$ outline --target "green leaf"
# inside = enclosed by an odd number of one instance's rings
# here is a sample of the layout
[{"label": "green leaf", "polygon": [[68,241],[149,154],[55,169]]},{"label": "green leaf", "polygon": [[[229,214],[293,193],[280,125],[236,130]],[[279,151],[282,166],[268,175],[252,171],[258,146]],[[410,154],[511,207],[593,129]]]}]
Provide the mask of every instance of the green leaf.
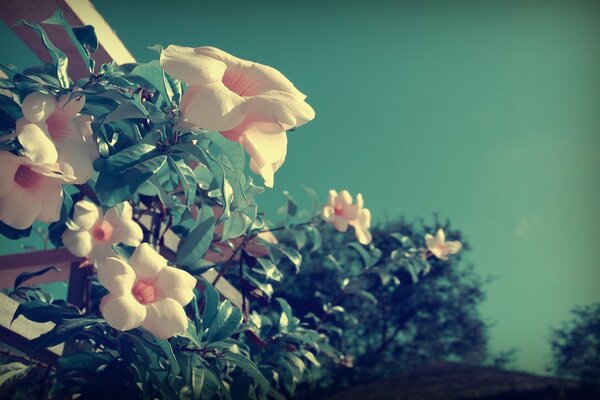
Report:
[{"label": "green leaf", "polygon": [[287,302],[282,298],[276,298],[275,300],[278,302],[283,311],[281,315],[279,321],[280,330],[284,332],[288,330],[288,326],[290,322],[291,322],[293,318],[293,314],[291,308]]},{"label": "green leaf", "polygon": [[369,268],[372,264],[372,258],[368,252],[367,252],[363,246],[357,243],[351,243],[347,245],[349,247],[356,251],[360,256],[362,261],[365,268]]},{"label": "green leaf", "polygon": [[79,319],[68,319],[57,325],[50,331],[34,339],[29,342],[29,353],[32,354],[38,349],[51,347],[64,342],[75,336],[87,327],[99,324],[102,320],[94,318],[83,318]]},{"label": "green leaf", "polygon": [[4,385],[7,382],[24,375],[33,367],[30,365],[26,365],[20,362],[12,362],[0,366],[0,386]]},{"label": "green leaf", "polygon": [[211,207],[205,206],[200,208],[196,224],[190,231],[185,241],[182,241],[178,250],[176,264],[185,266],[198,262],[204,255],[212,242],[214,225],[214,216]]},{"label": "green leaf", "polygon": [[161,154],[159,149],[154,146],[142,143],[138,143],[115,154],[106,159],[100,170],[95,189],[102,204],[106,207],[111,207],[128,199],[133,195],[140,185],[161,168],[166,161],[167,156]]},{"label": "green leaf", "polygon": [[90,53],[92,53],[96,51],[98,47],[98,41],[95,29],[92,25],[84,25],[82,26],[78,26],[72,27],[74,33],[77,39],[82,46]]},{"label": "green leaf", "polygon": [[21,315],[32,321],[42,323],[50,321],[57,323],[65,319],[79,318],[80,314],[70,309],[63,308],[53,304],[49,304],[38,300],[33,300],[31,301],[19,304],[13,316],[11,323]]},{"label": "green leaf", "polygon": [[14,228],[0,221],[0,234],[12,240],[16,240],[25,237],[29,237],[31,233],[32,227],[27,228],[22,230]]},{"label": "green leaf", "polygon": [[265,244],[269,247],[273,249],[282,254],[292,262],[296,269],[296,273],[298,273],[302,262],[302,257],[300,253],[296,250],[291,247],[280,244]]},{"label": "green leaf", "polygon": [[192,391],[192,400],[200,400],[202,392],[205,378],[206,369],[200,366],[193,366],[192,369],[191,381]]},{"label": "green leaf", "polygon": [[170,375],[169,379],[170,383],[174,382],[181,369],[177,360],[174,354],[173,349],[169,341],[161,339],[156,339],[157,343],[167,358],[170,368]]},{"label": "green leaf", "polygon": [[204,292],[204,303],[202,319],[202,325],[206,327],[206,326],[210,326],[219,309],[219,304],[220,296],[217,290],[210,284],[207,281],[203,280]]},{"label": "green leaf", "polygon": [[302,186],[303,190],[307,193],[310,199],[312,212],[314,213],[321,210],[321,204],[319,200],[318,196],[314,190],[308,187]]},{"label": "green leaf", "polygon": [[274,281],[279,282],[283,278],[283,274],[279,270],[276,265],[270,259],[266,258],[257,258],[256,260],[263,270],[266,278]]},{"label": "green leaf", "polygon": [[209,328],[207,339],[208,342],[217,342],[227,338],[238,328],[241,323],[243,318],[241,310],[234,306],[227,300],[224,300],[220,305],[218,311]]},{"label": "green leaf", "polygon": [[194,202],[196,194],[196,179],[194,173],[190,167],[182,160],[175,161],[169,156],[168,161],[172,169],[176,171],[179,177],[179,181],[183,188],[186,199],[186,204],[189,208]]},{"label": "green leaf", "polygon": [[74,28],[65,20],[62,10],[59,9],[49,18],[42,23],[56,25],[61,25],[70,39],[85,63],[88,67],[89,72],[93,74],[94,68],[94,60],[90,58],[90,53],[96,50],[98,46],[98,41],[93,26],[86,26]]},{"label": "green leaf", "polygon": [[150,116],[145,108],[141,103],[137,97],[133,100],[124,102],[119,104],[116,109],[106,114],[101,120],[100,126],[106,124],[110,122],[122,120],[126,119],[147,118]]},{"label": "green leaf", "polygon": [[221,164],[217,162],[213,155],[207,152],[207,150],[199,146],[187,143],[181,143],[174,146],[172,149],[177,152],[185,158],[193,157],[198,161],[207,166],[214,177],[218,187],[221,192],[221,197],[223,204],[223,213],[216,223],[218,223],[230,217],[231,187],[227,181],[225,173]]},{"label": "green leaf", "polygon": [[70,84],[67,69],[68,63],[68,59],[64,52],[56,47],[50,40],[42,27],[36,23],[31,23],[24,20],[20,20],[19,23],[27,26],[37,32],[46,48],[49,52],[54,63],[56,75],[62,88],[69,88]]},{"label": "green leaf", "polygon": [[154,87],[169,104],[172,104],[173,94],[170,84],[166,81],[166,77],[162,69],[158,60],[154,60],[149,63],[145,63],[139,64],[131,71],[130,75],[138,77],[142,79]]},{"label": "green leaf", "polygon": [[18,275],[16,279],[15,280],[14,287],[15,289],[21,285],[21,284],[30,279],[37,276],[40,276],[51,270],[58,272],[61,270],[53,266],[51,266],[37,271],[28,272],[24,272]]},{"label": "green leaf", "polygon": [[256,216],[256,205],[251,205],[250,213],[254,212],[254,216],[252,217],[248,215],[244,212],[238,211],[234,211],[230,213],[230,218],[226,220],[223,224],[223,231],[221,241],[225,241],[232,238],[237,238],[244,234],[253,223]]},{"label": "green leaf", "polygon": [[254,363],[249,359],[240,354],[231,352],[227,352],[223,354],[223,359],[230,362],[244,371],[247,375],[255,380],[263,397],[268,393],[270,389],[270,385],[268,381],[262,374],[258,369]]},{"label": "green leaf", "polygon": [[320,233],[318,229],[316,229],[312,224],[310,225],[306,225],[304,228],[309,237],[311,242],[312,242],[312,246],[310,250],[311,253],[317,251],[321,248],[322,242],[321,234]]}]

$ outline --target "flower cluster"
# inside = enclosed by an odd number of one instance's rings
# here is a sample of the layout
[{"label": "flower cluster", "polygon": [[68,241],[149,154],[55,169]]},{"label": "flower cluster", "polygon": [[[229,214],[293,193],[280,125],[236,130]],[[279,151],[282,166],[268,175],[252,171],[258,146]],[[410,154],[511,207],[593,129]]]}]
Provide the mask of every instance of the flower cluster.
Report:
[{"label": "flower cluster", "polygon": [[36,220],[43,222],[53,222],[59,219],[63,196],[62,185],[68,183],[84,183],[93,176],[92,162],[98,155],[98,150],[93,138],[91,126],[91,117],[79,114],[85,103],[84,97],[65,94],[58,99],[53,95],[37,92],[33,92],[25,97],[21,105],[22,118],[17,119],[15,133],[22,148],[22,157],[8,152],[0,152],[0,221],[17,229],[27,228]]}]

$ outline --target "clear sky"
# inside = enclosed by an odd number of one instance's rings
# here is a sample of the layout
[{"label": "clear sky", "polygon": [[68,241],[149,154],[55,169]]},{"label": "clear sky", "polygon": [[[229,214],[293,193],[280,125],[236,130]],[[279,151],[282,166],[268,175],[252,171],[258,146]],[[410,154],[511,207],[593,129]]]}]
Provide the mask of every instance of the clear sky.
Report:
[{"label": "clear sky", "polygon": [[[240,57],[277,67],[305,93],[318,118],[290,135],[287,162],[277,174],[275,190],[262,196],[265,207],[272,211],[286,189],[301,195],[301,184],[314,188],[323,198],[330,187],[362,193],[377,222],[388,216],[431,217],[435,211],[461,229],[473,249],[467,257],[480,274],[497,277],[486,289],[487,299],[480,311],[492,323],[492,349],[519,348],[518,363],[520,368],[542,373],[549,359],[548,330],[568,318],[568,311],[575,305],[600,301],[600,266],[596,252],[600,239],[600,178],[600,3],[592,1],[445,1],[386,2],[328,1],[319,2],[230,0],[226,2],[182,1],[161,2],[96,0],[92,1],[138,60],[147,61],[157,56],[145,47],[159,43],[193,46],[213,45]],[[4,39],[0,45],[1,62],[25,65],[35,58],[26,51],[17,52]],[[10,38],[10,32],[2,25],[0,35]]]}]

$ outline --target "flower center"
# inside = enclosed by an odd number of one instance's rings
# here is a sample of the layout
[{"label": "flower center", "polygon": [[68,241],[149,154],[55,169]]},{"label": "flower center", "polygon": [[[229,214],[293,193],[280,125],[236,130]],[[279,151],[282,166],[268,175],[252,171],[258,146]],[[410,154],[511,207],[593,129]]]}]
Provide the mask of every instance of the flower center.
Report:
[{"label": "flower center", "polygon": [[149,304],[155,302],[157,299],[157,290],[152,284],[152,282],[144,281],[138,281],[134,286],[132,290],[133,295],[139,303],[144,304]]},{"label": "flower center", "polygon": [[336,205],[334,208],[334,214],[338,216],[342,216],[344,214],[344,210],[343,206],[339,205]]},{"label": "flower center", "polygon": [[93,238],[97,241],[104,242],[108,241],[112,237],[113,231],[113,226],[106,220],[102,220],[102,222],[93,228],[92,233]]},{"label": "flower center", "polygon": [[46,119],[46,123],[49,134],[53,140],[58,141],[62,141],[72,133],[72,127],[70,123],[71,118],[63,113],[59,112],[55,112]]},{"label": "flower center", "polygon": [[20,165],[17,170],[14,177],[14,182],[23,188],[28,189],[36,189],[42,179],[42,175],[32,170],[30,166],[24,165]]}]

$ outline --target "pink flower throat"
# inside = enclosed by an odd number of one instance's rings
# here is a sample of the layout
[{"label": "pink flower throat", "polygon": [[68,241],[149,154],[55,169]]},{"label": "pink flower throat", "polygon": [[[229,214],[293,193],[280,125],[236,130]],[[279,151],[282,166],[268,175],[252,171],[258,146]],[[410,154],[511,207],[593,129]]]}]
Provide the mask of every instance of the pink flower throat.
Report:
[{"label": "pink flower throat", "polygon": [[344,210],[343,206],[339,205],[336,205],[334,208],[334,214],[338,216],[342,216],[344,214]]},{"label": "pink flower throat", "polygon": [[133,295],[139,303],[144,304],[150,304],[156,301],[158,296],[158,291],[153,285],[153,281],[137,281],[132,290]]},{"label": "pink flower throat", "polygon": [[97,241],[104,242],[110,240],[113,234],[113,226],[106,220],[102,220],[102,222],[93,228],[92,233],[93,238]]},{"label": "pink flower throat", "polygon": [[14,177],[14,182],[20,186],[26,189],[33,189],[37,188],[39,184],[42,179],[42,175],[32,170],[31,166],[24,165],[20,165],[17,170]]}]

